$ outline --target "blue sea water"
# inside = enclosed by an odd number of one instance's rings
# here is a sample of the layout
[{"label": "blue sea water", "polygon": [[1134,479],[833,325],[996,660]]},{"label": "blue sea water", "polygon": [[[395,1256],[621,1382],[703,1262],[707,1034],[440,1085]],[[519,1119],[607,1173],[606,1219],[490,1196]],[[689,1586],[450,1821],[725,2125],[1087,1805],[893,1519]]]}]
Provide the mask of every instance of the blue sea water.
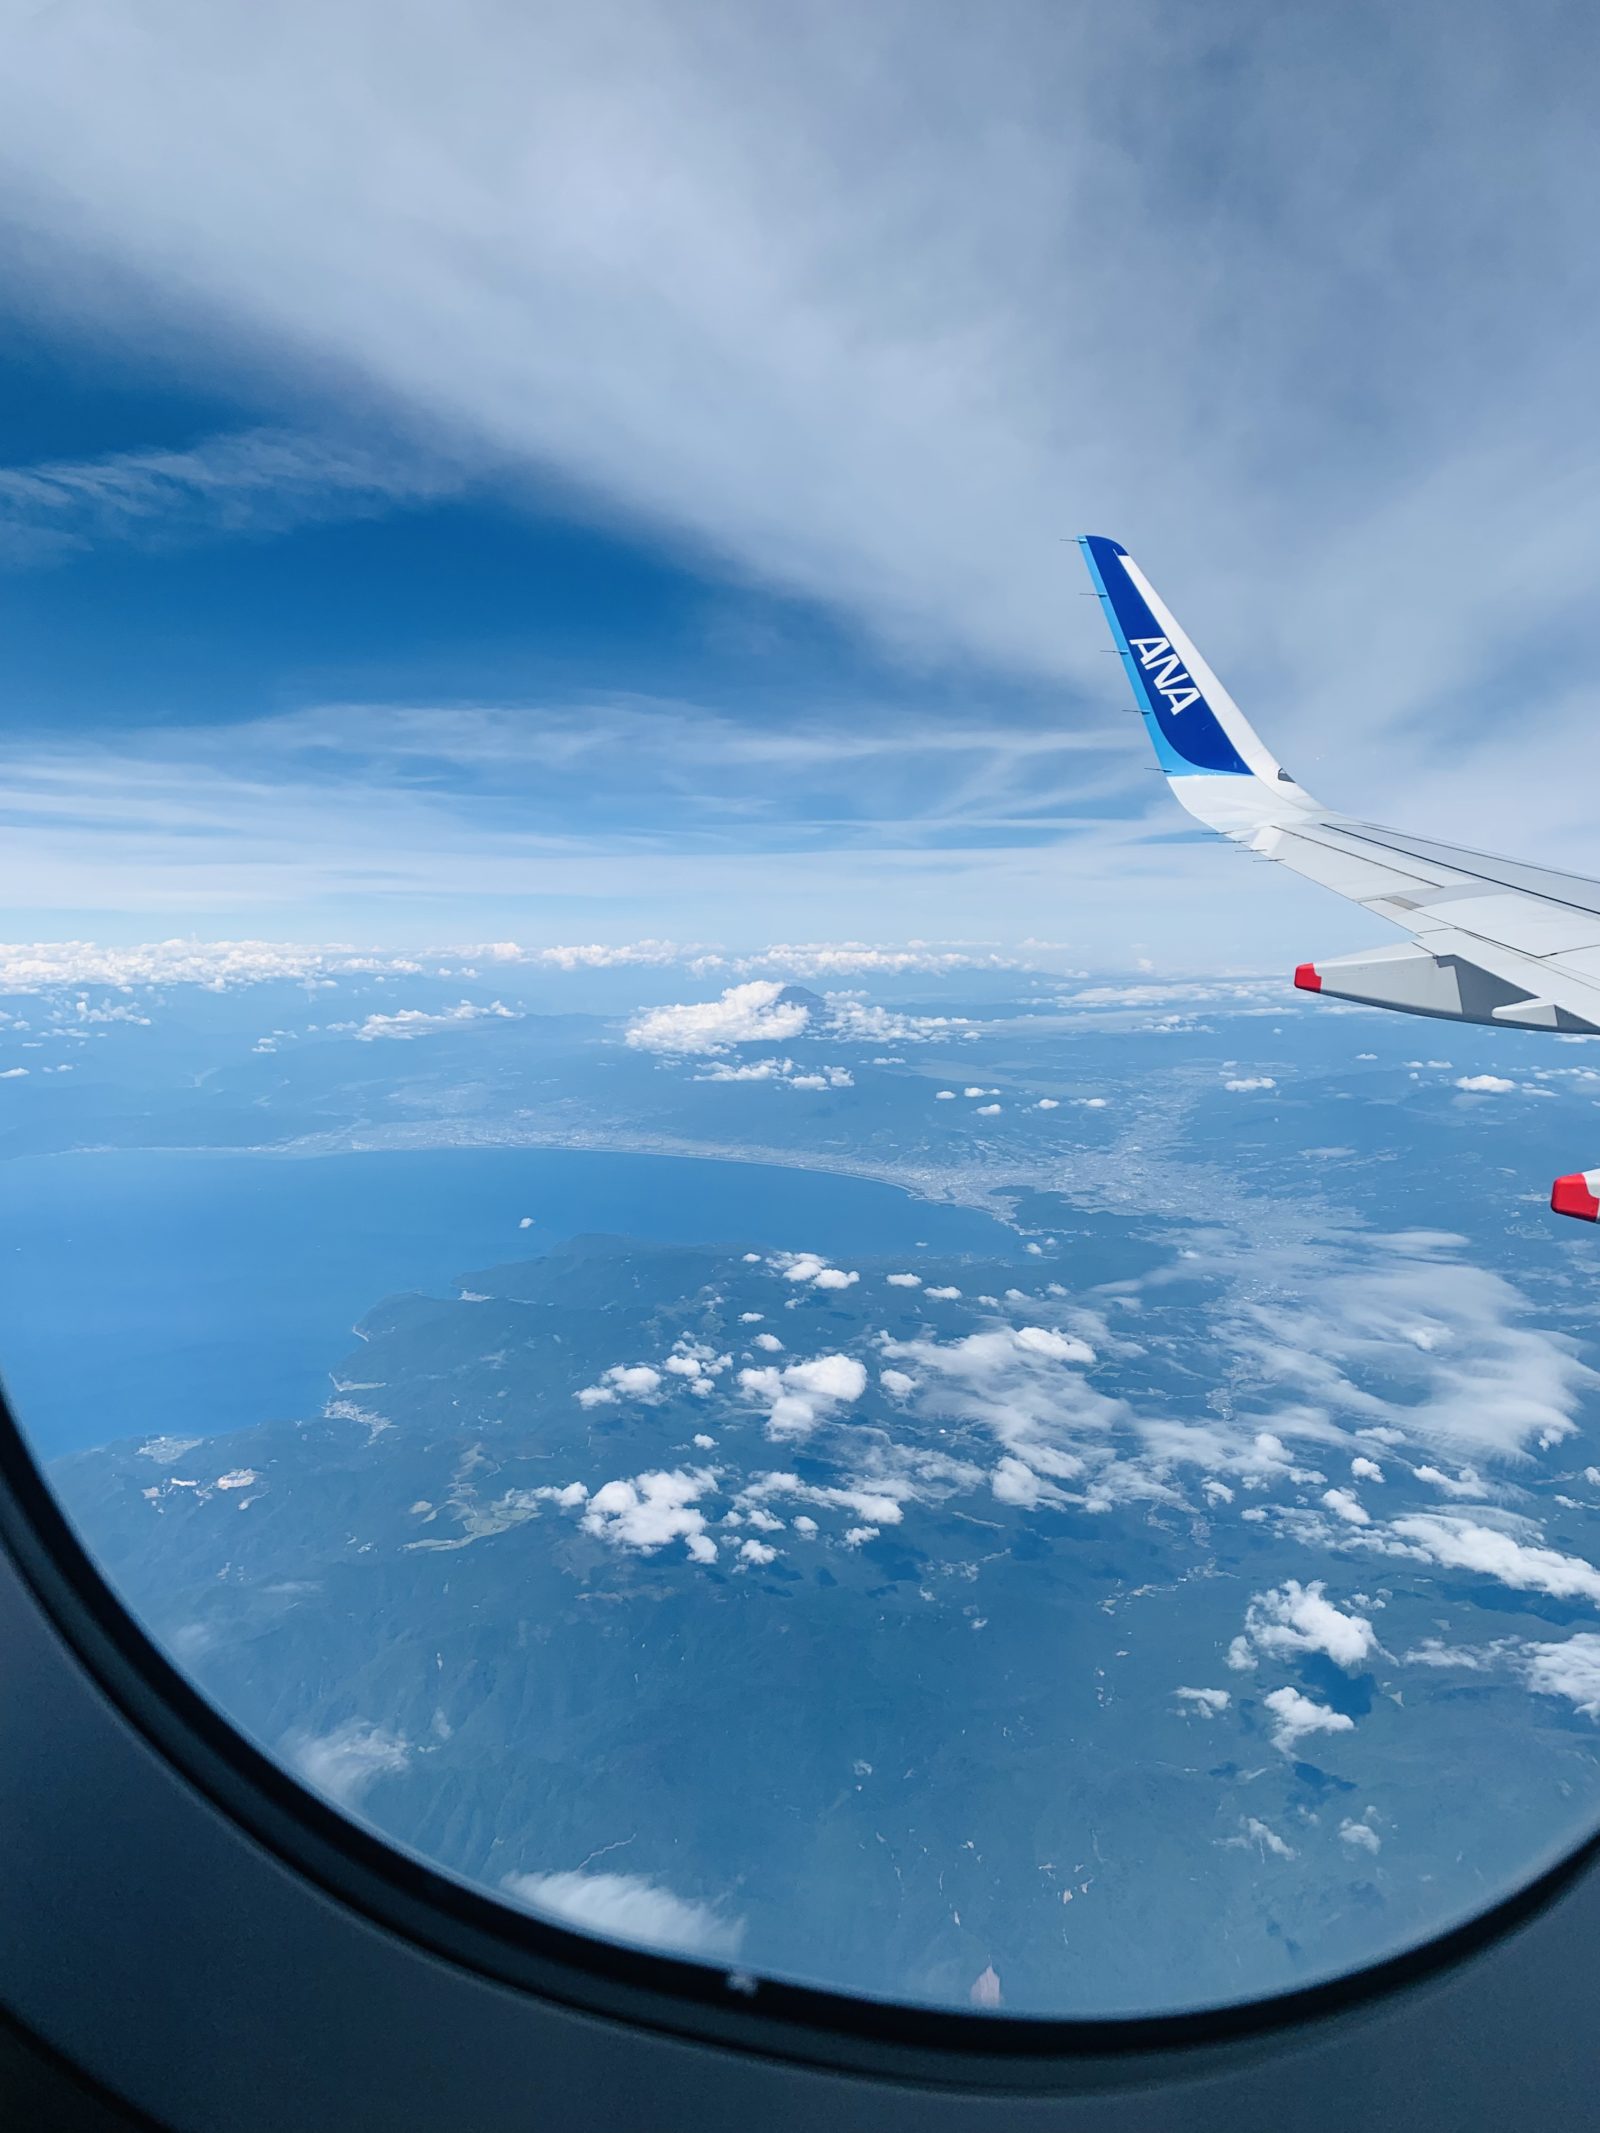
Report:
[{"label": "blue sea water", "polygon": [[890,1185],[814,1171],[662,1156],[562,1150],[447,1149],[295,1158],[208,1152],[93,1152],[17,1158],[0,1168],[0,1374],[26,1434],[44,1459],[135,1433],[212,1434],[264,1419],[317,1412],[328,1393],[327,1369],[347,1350],[350,1325],[386,1295],[403,1289],[449,1294],[461,1273],[538,1252],[581,1232],[611,1232],[656,1241],[815,1249],[835,1257],[930,1249],[1010,1255],[1017,1237],[981,1211],[925,1203]]}]

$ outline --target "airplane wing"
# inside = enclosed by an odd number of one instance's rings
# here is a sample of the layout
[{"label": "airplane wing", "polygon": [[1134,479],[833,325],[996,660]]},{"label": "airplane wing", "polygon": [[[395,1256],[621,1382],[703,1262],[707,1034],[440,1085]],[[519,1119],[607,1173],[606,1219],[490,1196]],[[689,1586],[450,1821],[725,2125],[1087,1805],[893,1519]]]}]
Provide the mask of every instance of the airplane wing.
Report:
[{"label": "airplane wing", "polygon": [[[1585,1034],[1600,1033],[1600,882],[1422,839],[1324,809],[1272,756],[1132,558],[1114,540],[1086,535],[1079,544],[1161,766],[1179,802],[1197,819],[1239,844],[1352,900],[1411,934],[1408,942],[1299,965],[1295,986],[1332,997],[1443,1019]],[[1552,1208],[1590,1221],[1600,1218],[1600,1168],[1556,1180]]]}]

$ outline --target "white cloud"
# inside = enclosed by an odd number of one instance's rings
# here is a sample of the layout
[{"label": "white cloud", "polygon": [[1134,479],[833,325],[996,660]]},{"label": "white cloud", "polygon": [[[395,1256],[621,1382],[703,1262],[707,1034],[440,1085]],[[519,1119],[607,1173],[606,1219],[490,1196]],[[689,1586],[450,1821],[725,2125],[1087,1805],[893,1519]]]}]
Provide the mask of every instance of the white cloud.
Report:
[{"label": "white cloud", "polygon": [[524,951],[515,943],[494,944],[461,951],[480,960],[527,961],[566,971],[626,967],[658,967],[686,960],[694,951],[669,942],[647,940],[629,944],[560,945]]},{"label": "white cloud", "polygon": [[1228,1710],[1232,1700],[1231,1695],[1225,1689],[1181,1687],[1174,1691],[1175,1696],[1189,1709],[1208,1719],[1219,1715]]},{"label": "white cloud", "polygon": [[774,1353],[783,1351],[784,1343],[780,1338],[769,1332],[763,1332],[754,1336],[753,1346],[766,1352]]},{"label": "white cloud", "polygon": [[1243,1835],[1223,1840],[1224,1848],[1247,1850],[1254,1846],[1263,1857],[1269,1854],[1280,1859],[1289,1860],[1297,1856],[1295,1849],[1265,1822],[1256,1816],[1242,1819]]},{"label": "white cloud", "polygon": [[919,1378],[918,1413],[937,1423],[959,1422],[981,1428],[1007,1456],[990,1480],[997,1495],[1011,1502],[1062,1501],[1061,1481],[1078,1483],[1071,1499],[1101,1510],[1118,1497],[1162,1497],[1171,1493],[1134,1465],[1116,1460],[1109,1444],[1110,1432],[1131,1419],[1124,1403],[1099,1392],[1079,1373],[1096,1359],[1090,1343],[1048,1327],[991,1325],[954,1341],[881,1339],[884,1356],[913,1366]]},{"label": "white cloud", "polygon": [[1286,1686],[1271,1692],[1264,1698],[1265,1707],[1274,1714],[1273,1745],[1286,1755],[1294,1752],[1302,1740],[1318,1733],[1335,1733],[1353,1730],[1354,1721],[1350,1717],[1319,1704],[1292,1687]]},{"label": "white cloud", "polygon": [[1563,1642],[1528,1645],[1523,1662],[1527,1684],[1538,1693],[1565,1698],[1582,1714],[1600,1721],[1600,1633],[1578,1632]]},{"label": "white cloud", "polygon": [[1263,1388],[1287,1388],[1307,1428],[1331,1435],[1330,1417],[1343,1414],[1365,1428],[1397,1431],[1391,1442],[1411,1441],[1458,1456],[1512,1456],[1530,1440],[1549,1444],[1571,1434],[1580,1404],[1600,1379],[1580,1360],[1573,1339],[1534,1319],[1531,1300],[1502,1276],[1460,1258],[1461,1240],[1424,1231],[1366,1238],[1359,1251],[1327,1247],[1284,1259],[1282,1271],[1298,1291],[1296,1300],[1245,1293],[1222,1337]]},{"label": "white cloud", "polygon": [[412,1745],[395,1732],[362,1720],[352,1720],[319,1736],[300,1731],[288,1736],[282,1746],[286,1761],[311,1785],[343,1806],[352,1807],[379,1777],[401,1773],[409,1766]]},{"label": "white cloud", "polygon": [[1291,1578],[1282,1586],[1252,1597],[1246,1613],[1245,1636],[1256,1649],[1280,1658],[1319,1651],[1349,1672],[1365,1664],[1378,1645],[1371,1622],[1358,1614],[1343,1612],[1325,1598],[1325,1584],[1318,1580],[1305,1585]]},{"label": "white cloud", "polygon": [[717,1000],[657,1008],[640,1015],[626,1028],[626,1043],[635,1048],[667,1054],[715,1054],[735,1044],[780,1042],[803,1034],[810,1021],[810,1010],[804,1001],[781,1001],[782,984],[775,980],[754,980],[726,989]]},{"label": "white cloud", "polygon": [[1375,1855],[1381,1848],[1381,1839],[1377,1831],[1366,1821],[1346,1818],[1340,1825],[1339,1836],[1343,1842],[1355,1849],[1363,1849]]},{"label": "white cloud", "polygon": [[767,1566],[775,1560],[778,1552],[773,1546],[749,1538],[742,1542],[738,1552],[740,1559],[758,1567]]},{"label": "white cloud", "polygon": [[1600,1603],[1600,1571],[1584,1560],[1515,1538],[1510,1532],[1470,1521],[1461,1515],[1424,1512],[1391,1520],[1388,1531],[1443,1567],[1473,1570],[1515,1589],[1542,1591],[1558,1598],[1581,1598]]},{"label": "white cloud", "polygon": [[936,1100],[945,1101],[951,1101],[955,1100],[956,1091],[947,1089],[936,1091]]},{"label": "white cloud", "polygon": [[819,1254],[809,1252],[777,1253],[766,1262],[787,1281],[826,1290],[837,1290],[855,1285],[859,1280],[859,1273],[853,1270],[846,1271],[829,1265]]},{"label": "white cloud", "polygon": [[1000,1114],[1002,1107],[998,1102],[978,1106],[974,1115],[981,1116],[996,1116]]},{"label": "white cloud", "polygon": [[1354,1479],[1382,1483],[1384,1479],[1381,1467],[1373,1460],[1365,1456],[1357,1456],[1351,1460],[1351,1472]]},{"label": "white cloud", "polygon": [[585,1531],[616,1546],[651,1554],[672,1540],[682,1539],[695,1561],[714,1560],[715,1544],[706,1532],[706,1521],[697,1501],[715,1486],[715,1476],[702,1469],[649,1472],[606,1483],[591,1495],[582,1522]]},{"label": "white cloud", "polygon": [[1021,1459],[1008,1456],[1000,1459],[991,1476],[991,1490],[997,1500],[1029,1509],[1035,1508],[1043,1499],[1060,1503],[1067,1500],[1062,1491],[1043,1481],[1039,1475]]},{"label": "white cloud", "polygon": [[453,1009],[435,1012],[411,1009],[388,1014],[371,1013],[355,1031],[358,1041],[369,1042],[382,1039],[405,1040],[432,1034],[484,1019],[519,1019],[518,1012],[497,1001],[485,1006],[463,1001]]},{"label": "white cloud", "polygon": [[263,428],[209,437],[185,449],[123,451],[92,460],[58,461],[0,471],[0,555],[10,562],[52,562],[76,551],[114,541],[168,546],[221,533],[280,533],[300,523],[386,514],[398,503],[444,497],[461,488],[461,474],[444,459],[397,451],[391,436],[377,450],[318,436]]},{"label": "white cloud", "polygon": [[799,1091],[854,1087],[854,1077],[848,1069],[834,1065],[807,1070],[788,1057],[775,1057],[739,1065],[719,1059],[693,1077],[697,1082],[717,1084],[742,1083],[764,1083]]},{"label": "white cloud", "polygon": [[851,1041],[878,1043],[927,1043],[949,1041],[974,1028],[970,1018],[962,1016],[916,1016],[866,1002],[850,994],[827,994],[827,1028],[832,1035]]},{"label": "white cloud", "polygon": [[659,1391],[662,1380],[661,1372],[648,1365],[616,1365],[604,1372],[598,1384],[581,1389],[577,1395],[578,1402],[585,1407],[613,1404],[621,1397],[647,1399]]},{"label": "white cloud", "polygon": [[1465,1465],[1458,1476],[1452,1477],[1430,1464],[1422,1464],[1413,1469],[1416,1478],[1438,1488],[1442,1493],[1455,1498],[1480,1499],[1487,1494],[1486,1486],[1474,1468]]},{"label": "white cloud", "polygon": [[1509,1093],[1515,1088],[1515,1082],[1486,1072],[1475,1075],[1460,1077],[1455,1082],[1456,1088],[1471,1093]]},{"label": "white cloud", "polygon": [[1345,1522],[1359,1526],[1371,1524],[1370,1515],[1360,1501],[1351,1491],[1340,1488],[1331,1488],[1325,1491],[1321,1499],[1324,1506]]},{"label": "white cloud", "polygon": [[886,1277],[887,1285],[909,1289],[915,1289],[921,1286],[921,1278],[913,1273],[893,1273]]},{"label": "white cloud", "polygon": [[729,1918],[719,1907],[680,1897],[651,1879],[636,1874],[568,1872],[507,1874],[502,1884],[508,1894],[529,1907],[583,1930],[624,1942],[723,1960],[736,1956],[743,1937],[743,1921]]},{"label": "white cloud", "polygon": [[1046,1097],[1038,1100],[1035,1108],[1048,1111],[1060,1107],[1057,1099]]},{"label": "white cloud", "polygon": [[1086,1342],[1052,1328],[1032,1325],[1014,1329],[1013,1338],[1016,1346],[1027,1353],[1042,1356],[1052,1361],[1092,1366],[1096,1361],[1095,1350]]},{"label": "white cloud", "polygon": [[931,1286],[927,1288],[926,1295],[931,1299],[943,1301],[960,1299],[962,1292],[959,1287],[947,1285],[942,1286]]},{"label": "white cloud", "polygon": [[821,1420],[831,1419],[838,1406],[860,1399],[867,1386],[867,1369],[857,1358],[834,1352],[779,1368],[772,1366],[740,1371],[738,1381],[744,1392],[767,1408],[767,1434],[774,1439],[807,1435]]},{"label": "white cloud", "polygon": [[1225,1091],[1242,1092],[1276,1088],[1277,1084],[1274,1076],[1249,1076],[1227,1079],[1223,1084]]}]

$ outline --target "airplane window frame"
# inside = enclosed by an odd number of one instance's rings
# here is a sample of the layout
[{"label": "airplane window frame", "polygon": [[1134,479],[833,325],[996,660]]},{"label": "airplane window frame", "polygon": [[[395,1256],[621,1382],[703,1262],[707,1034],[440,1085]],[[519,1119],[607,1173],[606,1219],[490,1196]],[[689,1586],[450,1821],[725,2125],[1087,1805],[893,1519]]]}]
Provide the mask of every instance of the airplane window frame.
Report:
[{"label": "airplane window frame", "polygon": [[1385,2007],[1415,1988],[1439,1981],[1532,1923],[1583,1878],[1600,1856],[1600,1828],[1526,1884],[1427,1941],[1342,1976],[1260,1999],[1177,2013],[1086,2020],[926,2006],[837,1992],[601,1939],[542,1918],[431,1864],[330,1804],[237,1729],[164,1653],[117,1596],[61,1507],[0,1391],[0,1544],[48,1624],[123,1721],[214,1809],[299,1878],[370,1924],[449,1964],[557,2007],[712,2047],[861,2077],[1043,2095],[1104,2085],[1115,2069],[1139,2068],[1143,2083],[1212,2047],[1284,2048],[1337,2018]]}]

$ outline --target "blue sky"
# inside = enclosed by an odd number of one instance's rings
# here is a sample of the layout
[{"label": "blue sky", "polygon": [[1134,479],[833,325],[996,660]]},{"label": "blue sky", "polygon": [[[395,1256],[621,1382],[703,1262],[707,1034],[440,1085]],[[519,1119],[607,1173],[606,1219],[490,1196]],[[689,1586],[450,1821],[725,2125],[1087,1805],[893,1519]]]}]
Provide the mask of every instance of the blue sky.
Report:
[{"label": "blue sky", "polygon": [[248,16],[169,1],[130,13],[54,7],[23,22],[0,91],[0,662],[4,896],[14,938],[132,942],[175,935],[404,942],[1050,941],[1073,967],[1263,968],[1360,945],[1371,923],[1194,835],[1149,768],[1067,537],[1103,529],[1132,547],[1303,783],[1353,812],[1591,869],[1592,625],[1600,505],[1592,437],[1594,19],[1575,6],[1282,9],[803,7],[780,18],[703,6],[294,5]]}]

